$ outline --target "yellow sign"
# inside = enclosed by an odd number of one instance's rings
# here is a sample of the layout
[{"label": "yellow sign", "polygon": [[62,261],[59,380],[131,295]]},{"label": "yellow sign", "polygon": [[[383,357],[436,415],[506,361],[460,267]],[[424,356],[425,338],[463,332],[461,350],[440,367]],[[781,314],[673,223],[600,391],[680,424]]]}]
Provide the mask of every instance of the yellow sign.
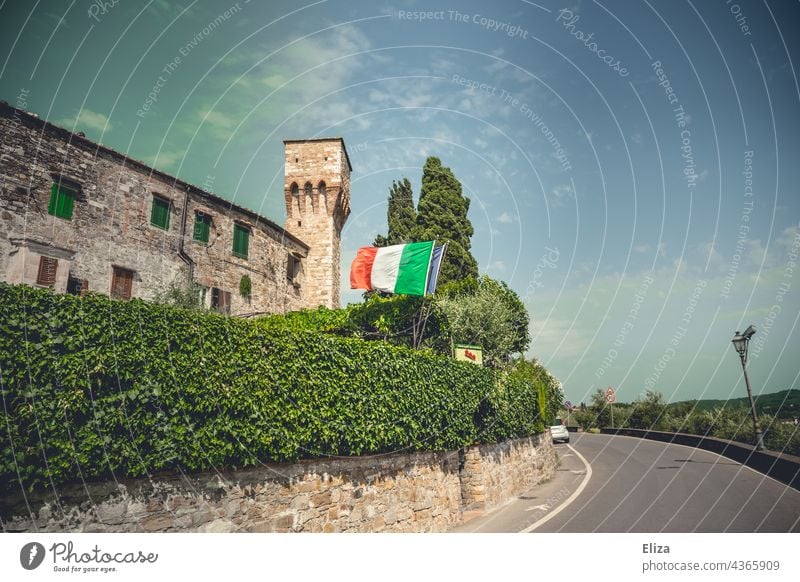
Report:
[{"label": "yellow sign", "polygon": [[482,349],[480,346],[472,345],[455,345],[455,359],[461,361],[467,361],[482,366],[483,362],[482,353]]}]

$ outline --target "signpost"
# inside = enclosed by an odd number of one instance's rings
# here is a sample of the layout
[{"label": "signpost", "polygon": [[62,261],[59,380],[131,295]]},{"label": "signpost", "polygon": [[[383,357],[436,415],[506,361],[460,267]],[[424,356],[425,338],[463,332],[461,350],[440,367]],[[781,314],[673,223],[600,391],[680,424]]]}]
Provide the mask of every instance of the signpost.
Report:
[{"label": "signpost", "polygon": [[574,408],[574,404],[570,401],[568,400],[564,402],[564,406],[567,412],[567,422],[566,426],[569,426],[570,420],[570,413]]},{"label": "signpost", "polygon": [[611,421],[611,428],[614,428],[613,413],[613,404],[616,399],[616,395],[614,389],[610,387],[608,387],[605,393],[605,400],[609,403],[610,407]]},{"label": "signpost", "polygon": [[454,346],[454,355],[456,360],[462,361],[466,361],[483,366],[482,350],[481,346],[473,345],[458,344]]}]

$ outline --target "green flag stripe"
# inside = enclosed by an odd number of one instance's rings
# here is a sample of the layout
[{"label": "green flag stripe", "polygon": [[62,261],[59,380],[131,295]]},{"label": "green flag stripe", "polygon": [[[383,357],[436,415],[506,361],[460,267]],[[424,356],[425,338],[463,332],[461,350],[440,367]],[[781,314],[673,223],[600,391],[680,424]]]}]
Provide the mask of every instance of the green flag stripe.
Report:
[{"label": "green flag stripe", "polygon": [[425,289],[430,259],[433,248],[433,240],[428,242],[412,243],[405,246],[400,261],[398,275],[395,287],[394,293],[399,294],[417,295],[421,296],[425,294]]}]

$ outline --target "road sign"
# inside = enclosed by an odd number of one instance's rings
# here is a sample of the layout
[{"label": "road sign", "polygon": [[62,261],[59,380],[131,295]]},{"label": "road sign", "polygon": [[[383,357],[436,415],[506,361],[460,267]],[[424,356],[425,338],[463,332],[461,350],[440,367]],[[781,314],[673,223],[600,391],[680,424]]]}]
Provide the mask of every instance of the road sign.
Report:
[{"label": "road sign", "polygon": [[482,350],[481,346],[473,345],[455,345],[454,354],[456,360],[464,361],[468,361],[479,365],[483,365]]},{"label": "road sign", "polygon": [[574,409],[574,406],[572,402],[568,400],[564,403],[564,406],[566,410],[570,410]]},{"label": "road sign", "polygon": [[614,389],[610,387],[608,387],[605,394],[605,398],[606,402],[611,403],[615,402],[616,400],[616,395]]}]

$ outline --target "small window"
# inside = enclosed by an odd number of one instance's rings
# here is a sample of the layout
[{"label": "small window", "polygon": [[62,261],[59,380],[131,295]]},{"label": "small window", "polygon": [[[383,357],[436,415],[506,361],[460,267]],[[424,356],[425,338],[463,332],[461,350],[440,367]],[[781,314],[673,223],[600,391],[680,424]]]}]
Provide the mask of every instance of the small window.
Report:
[{"label": "small window", "polygon": [[327,208],[327,193],[326,184],[324,181],[320,181],[317,188],[319,196],[320,204],[321,207],[326,210]]},{"label": "small window", "polygon": [[117,267],[113,267],[113,272],[111,290],[111,298],[118,299],[129,300],[132,295],[132,286],[134,275],[133,271],[126,269]]},{"label": "small window", "polygon": [[211,289],[211,309],[226,314],[230,314],[231,300],[231,293],[215,287]]},{"label": "small window", "polygon": [[85,295],[89,288],[89,284],[88,280],[84,279],[80,279],[69,275],[66,292],[69,294],[81,296]]},{"label": "small window", "polygon": [[58,260],[54,258],[43,256],[40,257],[37,279],[37,285],[51,287],[55,284],[58,265]]},{"label": "small window", "polygon": [[164,230],[168,230],[170,221],[170,201],[168,200],[154,195],[153,197],[151,215],[151,224]]},{"label": "small window", "polygon": [[198,304],[201,308],[206,306],[208,288],[202,285],[195,283],[194,286],[194,292],[195,292]]},{"label": "small window", "polygon": [[249,237],[250,231],[244,226],[238,224],[234,224],[233,249],[233,255],[241,258],[248,259],[249,241]]},{"label": "small window", "polygon": [[76,191],[60,183],[54,182],[51,188],[51,193],[48,212],[51,215],[68,220],[72,219],[73,210]]},{"label": "small window", "polygon": [[287,279],[293,283],[297,283],[300,274],[301,266],[301,260],[297,257],[289,253],[287,264]]},{"label": "small window", "polygon": [[197,212],[195,216],[195,220],[193,232],[193,240],[205,243],[208,243],[210,230],[211,218],[209,215]]}]

